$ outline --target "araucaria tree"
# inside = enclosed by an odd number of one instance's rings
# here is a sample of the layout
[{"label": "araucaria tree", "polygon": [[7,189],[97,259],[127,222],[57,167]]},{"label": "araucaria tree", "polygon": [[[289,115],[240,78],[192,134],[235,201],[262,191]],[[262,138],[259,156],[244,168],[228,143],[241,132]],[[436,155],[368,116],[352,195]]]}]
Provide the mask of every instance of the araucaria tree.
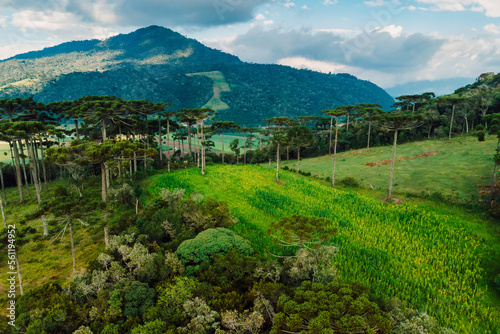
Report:
[{"label": "araucaria tree", "polygon": [[272,141],[276,146],[276,158],[277,162],[276,171],[276,182],[279,182],[279,171],[280,149],[280,144],[284,142],[286,138],[286,134],[285,129],[286,126],[293,125],[295,121],[287,117],[274,117],[263,121],[267,123],[268,127],[272,127]]},{"label": "araucaria tree", "polygon": [[309,217],[297,215],[294,215],[280,219],[278,222],[272,222],[268,231],[268,234],[272,235],[282,247],[294,247],[311,249],[316,247],[324,241],[328,240],[336,231],[331,222],[321,218]]},{"label": "araucaria tree", "polygon": [[312,146],[314,143],[314,139],[313,132],[307,126],[301,125],[296,125],[289,129],[287,135],[292,146],[296,147],[297,153],[297,173],[299,173],[300,167],[300,149]]},{"label": "araucaria tree", "polygon": [[391,163],[389,181],[388,194],[387,201],[390,201],[392,197],[392,191],[393,181],[394,167],[397,143],[398,131],[404,130],[415,129],[423,124],[421,115],[417,115],[400,112],[392,112],[390,113],[385,113],[381,114],[376,117],[382,128],[390,131],[394,131],[394,137]]},{"label": "araucaria tree", "polygon": [[368,122],[367,146],[367,150],[369,150],[370,146],[371,129],[373,121],[373,117],[383,112],[380,105],[376,104],[360,104],[356,106],[358,111],[358,114],[364,118],[364,120]]}]

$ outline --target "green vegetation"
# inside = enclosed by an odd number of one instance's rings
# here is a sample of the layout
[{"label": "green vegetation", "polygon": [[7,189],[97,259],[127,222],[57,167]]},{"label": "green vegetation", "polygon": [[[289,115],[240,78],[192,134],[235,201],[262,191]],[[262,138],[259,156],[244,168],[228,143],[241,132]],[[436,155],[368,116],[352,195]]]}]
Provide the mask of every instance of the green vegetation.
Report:
[{"label": "green vegetation", "polygon": [[93,40],[66,43],[55,47],[20,55],[0,62],[0,98],[33,96],[37,100],[45,103],[63,100],[74,100],[87,95],[113,95],[126,99],[145,99],[155,102],[172,102],[176,109],[208,107],[221,111],[220,120],[230,120],[242,125],[253,126],[261,123],[261,119],[284,115],[295,117],[306,115],[319,115],[319,111],[328,107],[374,101],[388,108],[394,101],[383,89],[371,83],[347,74],[332,75],[305,70],[298,70],[285,66],[242,63],[237,57],[207,47],[195,40],[187,38],[171,30],[153,25],[129,34],[112,37],[104,41]]},{"label": "green vegetation", "polygon": [[418,309],[436,317],[441,323],[458,331],[469,333],[491,331],[499,327],[498,298],[490,288],[493,272],[498,265],[500,250],[496,233],[487,223],[465,213],[443,214],[440,209],[429,206],[416,206],[411,204],[389,205],[368,197],[349,191],[329,188],[322,182],[283,172],[280,178],[282,185],[273,181],[273,172],[264,167],[213,166],[203,179],[195,170],[188,170],[169,175],[156,176],[157,180],[148,190],[154,196],[163,188],[185,187],[188,194],[197,192],[226,201],[240,222],[235,227],[235,231],[250,240],[256,249],[277,251],[269,240],[258,233],[267,229],[272,221],[293,214],[321,217],[336,223],[339,232],[330,242],[339,248],[336,260],[340,280],[352,282],[357,281],[369,287],[380,298],[398,297]]},{"label": "green vegetation", "polygon": [[[453,137],[451,141],[444,140],[436,140],[422,141],[398,145],[396,159],[412,158],[395,162],[394,192],[401,194],[411,193],[429,195],[437,193],[460,200],[479,199],[484,186],[490,186],[491,176],[494,164],[493,155],[498,139],[493,136],[488,136],[484,142],[480,142],[474,137]],[[337,178],[341,180],[347,177],[351,177],[361,182],[364,187],[372,187],[376,189],[387,189],[392,148],[387,147],[374,147],[369,150],[355,150],[342,153],[337,157]],[[333,157],[325,156],[321,157],[301,159],[301,169],[324,178],[330,176]],[[296,162],[292,160],[281,163],[294,171]],[[427,152],[423,157],[417,157]]]}]

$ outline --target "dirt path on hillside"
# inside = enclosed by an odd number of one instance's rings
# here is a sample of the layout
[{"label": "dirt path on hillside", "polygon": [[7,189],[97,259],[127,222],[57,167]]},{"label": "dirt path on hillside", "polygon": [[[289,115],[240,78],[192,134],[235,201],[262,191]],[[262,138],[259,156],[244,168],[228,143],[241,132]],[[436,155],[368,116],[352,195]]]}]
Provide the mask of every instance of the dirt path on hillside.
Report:
[{"label": "dirt path on hillside", "polygon": [[[361,150],[353,152],[350,152],[342,154],[337,154],[337,158],[346,156],[353,155],[361,154],[369,151],[365,149],[366,150]],[[333,158],[333,154],[332,156],[327,156],[320,158],[320,160],[329,159]]]},{"label": "dirt path on hillside", "polygon": [[[441,151],[428,151],[419,155],[411,157],[401,158],[395,159],[395,161],[401,161],[413,159],[422,158],[433,156],[437,155]],[[391,163],[391,159],[387,160],[385,160],[377,162],[367,162],[365,165],[372,167],[375,166],[387,165],[387,164]]]}]

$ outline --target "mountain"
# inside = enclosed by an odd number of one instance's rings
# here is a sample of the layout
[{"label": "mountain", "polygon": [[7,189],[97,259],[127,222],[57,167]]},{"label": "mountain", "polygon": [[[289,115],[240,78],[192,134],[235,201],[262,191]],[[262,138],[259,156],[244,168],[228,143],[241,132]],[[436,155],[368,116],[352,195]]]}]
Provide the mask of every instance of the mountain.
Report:
[{"label": "mountain", "polygon": [[434,92],[436,96],[440,96],[454,93],[457,87],[461,87],[474,82],[475,78],[471,78],[457,77],[458,78],[453,78],[431,81],[428,80],[411,82],[395,86],[391,88],[386,88],[386,90],[393,98],[403,95],[417,94],[421,94],[425,92]]},{"label": "mountain", "polygon": [[257,125],[263,119],[275,116],[297,117],[303,115],[321,115],[321,110],[346,104],[377,103],[388,109],[395,101],[382,89],[371,82],[360,80],[348,74],[326,74],[278,65],[252,64],[240,61],[237,57],[208,47],[169,29],[157,26],[150,26],[128,34],[123,34],[104,40],[73,41],[53,47],[18,55],[0,62],[0,98],[33,96],[37,101],[46,102],[75,99],[87,95],[113,95],[128,99],[144,99],[156,102],[173,102],[176,109],[208,106],[218,111],[218,118],[235,121],[240,124]]}]

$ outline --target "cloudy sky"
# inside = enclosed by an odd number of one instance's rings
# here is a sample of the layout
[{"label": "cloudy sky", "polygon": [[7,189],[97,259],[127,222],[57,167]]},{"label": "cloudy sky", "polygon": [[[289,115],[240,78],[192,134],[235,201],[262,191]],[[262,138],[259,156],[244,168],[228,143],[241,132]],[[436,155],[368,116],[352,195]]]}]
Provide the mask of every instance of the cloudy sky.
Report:
[{"label": "cloudy sky", "polygon": [[371,0],[367,1],[343,0],[99,0],[92,1],[78,0],[0,0],[0,60],[19,53],[55,45],[66,41],[108,37],[154,24],[171,28],[208,45],[236,55],[245,61],[260,63],[275,63],[333,73],[345,72],[373,82],[384,88],[416,81],[458,78],[475,78],[483,72],[500,72],[500,0]]}]

